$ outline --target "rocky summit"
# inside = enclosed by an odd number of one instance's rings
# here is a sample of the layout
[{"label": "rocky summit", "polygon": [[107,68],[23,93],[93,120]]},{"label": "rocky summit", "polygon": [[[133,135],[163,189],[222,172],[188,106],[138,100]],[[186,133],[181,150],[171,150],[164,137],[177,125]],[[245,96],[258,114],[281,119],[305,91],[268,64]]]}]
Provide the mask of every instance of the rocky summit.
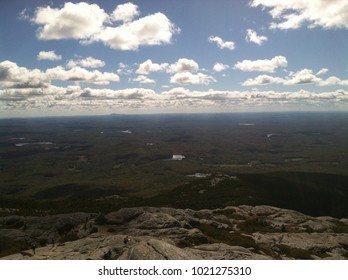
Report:
[{"label": "rocky summit", "polygon": [[137,208],[125,208],[105,215],[100,213],[75,213],[37,217],[10,216],[0,217],[0,256],[4,259],[75,259],[131,259],[135,260],[192,259],[212,259],[216,260],[235,259],[348,259],[348,219],[338,219],[330,217],[312,217],[295,211],[266,206],[252,206],[243,205],[236,207],[227,207],[223,209],[199,210],[145,207]]}]

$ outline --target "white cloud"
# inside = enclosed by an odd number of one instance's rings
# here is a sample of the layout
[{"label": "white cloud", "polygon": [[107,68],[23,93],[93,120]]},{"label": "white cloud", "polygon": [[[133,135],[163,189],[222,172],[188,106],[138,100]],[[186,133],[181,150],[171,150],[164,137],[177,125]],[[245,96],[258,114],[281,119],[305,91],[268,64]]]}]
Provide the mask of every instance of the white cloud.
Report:
[{"label": "white cloud", "polygon": [[31,19],[30,15],[29,17],[28,9],[26,8],[25,8],[19,13],[18,18],[18,19],[26,21],[30,21]]},{"label": "white cloud", "polygon": [[250,60],[244,60],[240,62],[237,62],[234,66],[235,68],[245,72],[250,72],[254,71],[263,72],[274,72],[276,68],[281,67],[286,67],[287,65],[287,59],[283,56],[277,56],[271,59],[259,60],[252,61]]},{"label": "white cloud", "polygon": [[137,88],[130,88],[121,90],[101,89],[97,89],[87,88],[82,90],[79,90],[78,95],[83,98],[89,99],[102,100],[111,100],[118,101],[116,100],[125,101],[134,100],[138,100],[142,102],[148,100],[156,98],[156,94],[153,90],[149,89]]},{"label": "white cloud", "polygon": [[157,64],[159,63],[153,63],[151,59],[149,59],[139,65],[137,70],[136,71],[137,74],[147,75],[151,73],[152,72],[166,72],[170,73],[191,72],[195,72],[199,70],[199,66],[198,63],[191,59],[184,58],[180,58],[174,63],[173,64],[165,63]]},{"label": "white cloud", "polygon": [[269,75],[260,75],[255,78],[251,78],[242,83],[243,86],[256,86],[273,84],[290,85],[299,85],[312,84],[320,86],[344,85],[348,85],[348,80],[342,80],[334,76],[330,77],[325,80],[321,79],[318,75],[323,69],[318,72],[317,74],[313,74],[313,71],[309,69],[303,69],[296,72],[291,72],[286,78],[267,76]]},{"label": "white cloud", "polygon": [[263,36],[257,35],[256,31],[255,31],[251,29],[247,29],[247,34],[245,39],[247,42],[251,42],[256,44],[258,45],[262,45],[263,43],[263,42],[267,41],[268,38],[265,36]]},{"label": "white cloud", "polygon": [[301,106],[307,106],[304,108],[310,108],[314,105],[316,109],[320,106],[325,109],[330,105],[344,108],[348,108],[348,90],[342,90],[319,92],[321,93],[302,90],[296,91],[261,91],[257,90],[245,91],[220,91],[216,90],[200,91],[192,91],[181,87],[157,93],[153,90],[141,88],[129,88],[120,90],[87,88],[83,89],[78,86],[60,87],[50,86],[45,88],[39,88],[0,89],[0,107],[3,112],[32,112],[43,111],[47,114],[54,114],[54,112],[70,114],[74,112],[90,113],[123,112],[200,112],[208,110],[213,111],[225,111],[243,110],[243,108],[263,108],[259,106],[279,108],[287,105],[296,110]]},{"label": "white cloud", "polygon": [[56,51],[40,51],[38,55],[37,56],[37,60],[49,60],[54,61],[63,59],[61,55],[58,55],[54,52]]},{"label": "white cloud", "polygon": [[7,60],[0,63],[0,86],[7,88],[33,88],[46,87],[50,82],[47,76],[41,70],[37,69],[29,70],[24,67],[20,67],[15,63]]},{"label": "white cloud", "polygon": [[208,41],[212,43],[216,43],[219,48],[221,49],[225,49],[234,50],[235,48],[235,43],[231,41],[225,41],[219,37],[215,36],[210,36],[208,39]]},{"label": "white cloud", "polygon": [[168,72],[172,73],[189,72],[199,71],[199,67],[198,63],[191,59],[184,58],[180,58],[178,61],[168,67]]},{"label": "white cloud", "polygon": [[330,77],[325,80],[323,80],[319,81],[319,85],[322,86],[328,86],[337,85],[348,86],[348,80],[341,80],[340,78],[333,76]]},{"label": "white cloud", "polygon": [[122,4],[117,6],[115,10],[113,11],[112,18],[113,20],[118,21],[128,22],[133,20],[133,18],[139,15],[138,6],[132,3],[128,2],[129,3]]},{"label": "white cloud", "polygon": [[101,72],[97,70],[91,71],[77,66],[67,70],[60,66],[48,69],[47,69],[46,73],[48,77],[52,80],[69,81],[81,82],[91,84],[107,85],[111,82],[117,82],[120,80],[118,75],[114,73],[108,72]]},{"label": "white cloud", "polygon": [[[32,21],[36,24],[40,26],[37,33],[38,38],[42,40],[77,39],[83,44],[89,44],[95,42],[101,42],[113,49],[122,50],[136,50],[141,46],[147,46],[167,44],[171,43],[173,35],[180,32],[180,29],[175,26],[163,13],[157,13],[133,20],[139,13],[136,5],[128,3],[117,6],[113,13],[109,15],[101,8],[96,4],[90,4],[83,2],[77,4],[68,2],[62,8],[40,7],[38,8]],[[122,21],[121,25],[116,26],[114,21]]]},{"label": "white cloud", "polygon": [[343,28],[348,29],[348,2],[345,0],[314,0],[310,1],[304,0],[288,0],[284,1],[272,0],[253,0],[249,3],[251,7],[256,7],[260,6],[269,9],[269,12],[275,21],[271,23],[271,28],[276,29],[296,29],[306,24],[311,28],[319,26],[328,29]]},{"label": "white cloud", "polygon": [[68,69],[69,68],[72,68],[77,66],[81,66],[87,68],[100,68],[105,66],[105,62],[101,60],[93,58],[94,57],[87,57],[87,58],[75,60],[69,60],[67,64]]},{"label": "white cloud", "polygon": [[139,75],[139,76],[133,79],[132,81],[144,84],[153,84],[156,82],[152,79],[151,79],[144,75]]},{"label": "white cloud", "polygon": [[170,80],[171,83],[182,84],[204,84],[206,85],[216,81],[212,76],[209,76],[205,74],[201,73],[194,74],[190,72],[179,72],[172,76]]},{"label": "white cloud", "polygon": [[123,75],[129,75],[133,73],[133,71],[130,67],[130,66],[126,64],[121,62],[120,64],[119,62],[119,69],[117,71],[118,74]]},{"label": "white cloud", "polygon": [[176,62],[171,64],[167,63],[163,63],[159,64],[157,63],[153,63],[151,59],[149,59],[139,65],[136,73],[141,75],[133,79],[129,80],[141,83],[155,83],[155,81],[145,76],[153,72],[163,72],[173,74],[170,78],[170,83],[183,84],[208,84],[216,81],[213,77],[206,75],[202,73],[196,73],[199,69],[198,63],[191,59],[183,58],[179,58]]},{"label": "white cloud", "polygon": [[180,88],[175,88],[161,93],[161,101],[166,104],[169,109],[171,105],[182,109],[187,107],[192,110],[196,108],[212,108],[224,110],[234,108],[234,109],[251,106],[253,109],[255,106],[294,105],[295,110],[299,105],[310,106],[314,103],[316,105],[323,105],[327,108],[325,105],[329,103],[342,105],[342,102],[346,102],[346,108],[348,104],[348,91],[340,90],[329,92],[316,93],[302,90],[293,92],[257,91],[259,90],[245,91],[219,91],[215,90],[203,91],[191,91],[182,87]]},{"label": "white cloud", "polygon": [[48,69],[44,72],[38,69],[28,69],[24,67],[19,67],[17,64],[10,61],[4,61],[0,63],[0,86],[7,88],[42,88],[51,86],[51,80],[64,81],[69,81],[80,82],[90,84],[106,85],[112,82],[118,82],[120,79],[117,74],[110,72],[91,71],[77,66],[67,70],[60,66]]},{"label": "white cloud", "polygon": [[253,79],[251,79],[251,78],[242,83],[243,86],[255,86],[273,84],[282,84],[284,83],[284,79],[283,78],[268,76],[270,75],[260,75]]},{"label": "white cloud", "polygon": [[158,63],[153,63],[151,59],[149,59],[144,62],[140,64],[136,72],[138,74],[148,75],[149,73],[154,72],[163,72],[168,68],[169,64],[168,63],[156,64]]},{"label": "white cloud", "polygon": [[317,72],[316,75],[322,75],[327,73],[328,71],[328,69],[327,68],[323,68]]},{"label": "white cloud", "polygon": [[[1,61],[0,66],[0,109],[2,113],[44,112],[47,114],[79,112],[86,113],[97,112],[106,114],[107,110],[111,112],[190,112],[194,111],[201,112],[208,110],[219,111],[239,110],[248,107],[253,108],[261,106],[276,106],[294,106],[295,109],[302,105],[307,107],[315,105],[327,109],[328,105],[348,109],[348,91],[340,89],[332,91],[313,92],[305,90],[285,91],[262,91],[257,89],[242,91],[222,91],[212,89],[205,91],[194,91],[181,87],[158,92],[150,89],[138,88],[132,88],[117,90],[106,88],[83,88],[84,84],[101,85],[118,81],[119,77],[115,73],[102,72],[95,70],[91,71],[77,66],[71,69],[65,69],[61,67],[50,68],[45,71],[37,69],[28,69],[10,61]],[[348,86],[348,81],[332,76],[326,79],[322,79],[310,69],[303,69],[299,71],[289,73],[286,77],[274,77],[267,75],[261,75],[253,79],[247,80],[243,85],[247,86],[277,84],[290,86],[311,84],[323,87],[332,85],[339,86]],[[215,78],[198,72],[180,71],[171,77],[171,83],[180,85],[207,84],[214,82]],[[144,75],[140,75],[130,81],[146,84],[155,82]],[[74,86],[55,86],[50,83],[54,80],[59,81],[69,81],[76,82]]]},{"label": "white cloud", "polygon": [[147,75],[153,72],[165,72],[169,73],[174,74],[170,79],[170,83],[185,84],[208,84],[215,81],[213,77],[206,75],[202,73],[191,73],[196,72],[200,69],[198,63],[191,59],[183,58],[179,58],[176,62],[172,64],[164,63],[159,64],[157,63],[153,63],[151,59],[149,59],[144,62],[140,64],[136,72],[137,74],[141,74],[136,78],[131,80],[141,83],[155,83],[155,80],[150,79],[145,75]]},{"label": "white cloud", "polygon": [[137,50],[141,46],[147,46],[167,44],[171,43],[172,37],[174,34],[179,32],[179,30],[163,13],[156,13],[117,27],[105,27],[98,35],[94,36],[93,40],[100,41],[111,48],[121,50]]},{"label": "white cloud", "polygon": [[303,84],[318,83],[321,79],[315,76],[317,75],[313,74],[313,71],[309,69],[303,69],[299,71],[294,73],[290,73],[289,76],[289,80],[286,81],[285,84],[292,85],[299,84]]},{"label": "white cloud", "polygon": [[90,4],[83,2],[77,4],[69,2],[64,4],[63,8],[59,9],[48,7],[39,7],[36,11],[35,17],[33,18],[33,22],[41,26],[38,30],[37,38],[44,40],[61,39],[65,39],[69,38],[74,39],[86,39],[100,31],[105,21],[107,20],[108,16],[105,11],[95,4]]},{"label": "white cloud", "polygon": [[228,65],[221,63],[216,63],[213,68],[214,71],[219,72],[229,69],[229,65]]},{"label": "white cloud", "polygon": [[7,102],[12,101],[16,102],[17,101],[24,101],[29,99],[36,98],[43,96],[45,93],[45,89],[37,88],[11,88],[9,89],[0,89],[0,109],[1,107],[1,101],[5,101]]}]

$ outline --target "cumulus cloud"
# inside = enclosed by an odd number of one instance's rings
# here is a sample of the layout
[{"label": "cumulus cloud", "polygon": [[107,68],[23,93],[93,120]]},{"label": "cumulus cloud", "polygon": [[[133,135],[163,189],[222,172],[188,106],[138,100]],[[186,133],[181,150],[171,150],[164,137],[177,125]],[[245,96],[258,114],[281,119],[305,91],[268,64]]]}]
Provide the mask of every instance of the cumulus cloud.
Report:
[{"label": "cumulus cloud", "polygon": [[318,0],[314,1],[298,0],[279,1],[277,0],[253,0],[249,3],[251,7],[256,7],[260,6],[269,10],[270,14],[275,21],[271,23],[271,28],[276,29],[296,29],[308,23],[308,28],[319,27],[327,29],[343,28],[348,29],[348,2],[345,0]]},{"label": "cumulus cloud", "polygon": [[28,68],[18,66],[16,63],[7,60],[0,63],[0,86],[7,88],[35,88],[46,87],[50,82],[49,78],[45,74],[45,73],[38,69],[29,70]]},{"label": "cumulus cloud", "polygon": [[324,80],[320,80],[319,83],[320,86],[328,86],[337,85],[348,86],[348,80],[341,80],[340,78],[333,76],[332,76]]},{"label": "cumulus cloud", "polygon": [[332,76],[324,80],[317,76],[319,72],[320,75],[321,70],[316,74],[314,74],[312,70],[308,69],[303,69],[296,72],[290,72],[288,76],[284,78],[278,77],[274,77],[267,75],[260,75],[255,78],[249,79],[242,83],[243,86],[257,86],[273,84],[290,85],[299,85],[314,84],[320,86],[343,85],[348,85],[348,80],[342,80],[336,77]]},{"label": "cumulus cloud", "polygon": [[180,108],[188,107],[192,110],[195,108],[212,108],[225,110],[228,108],[239,108],[242,106],[248,107],[261,106],[268,106],[291,105],[297,106],[302,105],[309,106],[313,104],[326,106],[328,103],[341,105],[345,102],[348,106],[348,91],[340,90],[329,92],[318,93],[301,90],[293,92],[260,91],[256,90],[248,91],[219,91],[215,90],[203,91],[191,91],[181,87],[166,91],[161,94],[162,100],[169,108],[171,105]]},{"label": "cumulus cloud", "polygon": [[183,84],[204,84],[206,85],[212,82],[215,82],[215,79],[211,76],[206,75],[202,73],[196,73],[199,71],[199,67],[198,63],[191,59],[183,58],[179,58],[176,62],[171,64],[167,63],[163,63],[159,64],[157,63],[153,63],[151,59],[149,59],[139,65],[136,71],[137,74],[141,74],[136,78],[131,80],[141,83],[155,83],[155,80],[150,79],[145,75],[147,75],[153,72],[164,72],[169,73],[174,75],[170,79],[170,83]]},{"label": "cumulus cloud", "polygon": [[67,64],[68,69],[69,68],[72,68],[77,66],[81,66],[87,68],[100,68],[105,66],[105,62],[101,60],[93,58],[94,57],[87,57],[87,58],[75,60],[69,60]]},{"label": "cumulus cloud", "polygon": [[189,72],[197,71],[199,70],[199,66],[198,63],[191,59],[184,58],[180,58],[178,61],[168,67],[168,72],[172,73]]},{"label": "cumulus cloud", "polygon": [[147,46],[167,44],[171,43],[172,37],[175,34],[179,32],[179,30],[163,13],[156,13],[117,27],[105,27],[102,32],[94,36],[93,40],[100,41],[111,48],[121,50],[137,50],[141,45]]},{"label": "cumulus cloud", "polygon": [[92,71],[77,66],[67,70],[60,66],[48,69],[44,72],[38,69],[28,69],[24,67],[19,67],[16,63],[9,61],[4,61],[0,63],[0,86],[6,88],[41,88],[50,86],[52,80],[63,81],[69,81],[80,82],[90,84],[106,85],[112,82],[118,82],[120,79],[117,74],[110,72],[101,72],[96,70]]},{"label": "cumulus cloud", "polygon": [[180,72],[171,77],[170,81],[171,83],[180,84],[203,84],[207,85],[211,83],[212,82],[216,82],[216,81],[213,77],[202,73],[198,73],[194,74],[186,71],[187,72]]},{"label": "cumulus cloud", "polygon": [[151,59],[149,59],[144,62],[140,64],[136,72],[138,74],[147,75],[152,72],[161,72],[166,71],[169,65],[168,63],[156,64],[158,63],[153,63]]},{"label": "cumulus cloud", "polygon": [[[89,44],[95,42],[101,42],[112,49],[123,50],[136,50],[141,46],[147,46],[167,44],[171,43],[173,35],[180,32],[180,29],[175,26],[163,13],[156,13],[134,20],[135,17],[139,15],[138,6],[128,3],[117,6],[113,13],[109,15],[101,8],[96,4],[89,4],[84,2],[76,3],[67,2],[62,8],[40,7],[37,9],[32,22],[40,26],[37,32],[37,37],[42,40],[77,39],[83,44]],[[122,21],[121,25],[115,25],[115,21]]]},{"label": "cumulus cloud", "polygon": [[147,60],[139,65],[137,70],[136,71],[137,74],[146,75],[150,74],[152,72],[165,72],[170,73],[191,72],[195,72],[199,70],[199,66],[197,62],[191,59],[183,58],[179,58],[176,62],[171,64],[167,63],[160,63],[160,64],[152,62],[151,58]]},{"label": "cumulus cloud", "polygon": [[132,81],[144,84],[151,84],[155,83],[155,81],[151,79],[144,75],[139,75],[139,76],[133,79]]},{"label": "cumulus cloud", "polygon": [[104,113],[109,108],[116,110],[120,109],[127,110],[131,110],[139,108],[145,108],[153,103],[155,106],[159,95],[152,90],[140,88],[133,88],[118,90],[104,89],[82,88],[79,86],[60,87],[52,86],[41,89],[12,89],[0,90],[0,108],[4,110],[9,110],[14,111],[18,108],[22,113],[24,109],[32,111],[39,110],[43,110],[47,113],[55,111],[61,114],[64,111],[70,114],[74,111],[84,113],[89,113],[97,111]]},{"label": "cumulus cloud", "polygon": [[123,75],[129,75],[133,73],[133,71],[130,67],[130,66],[126,64],[121,62],[120,64],[119,62],[119,69],[117,71],[118,74]]},{"label": "cumulus cloud", "polygon": [[216,63],[213,68],[214,71],[219,72],[229,69],[229,65],[228,65],[221,63]]},{"label": "cumulus cloud", "polygon": [[278,77],[274,77],[267,75],[260,75],[253,79],[251,78],[242,83],[243,86],[256,86],[261,85],[276,84],[280,84],[284,83],[284,79]]},{"label": "cumulus cloud", "polygon": [[122,4],[117,6],[115,10],[113,11],[112,16],[112,20],[119,21],[128,22],[133,20],[133,18],[139,15],[138,6],[132,3],[128,2],[129,3]]},{"label": "cumulus cloud", "polygon": [[55,61],[63,59],[61,55],[58,55],[54,52],[56,51],[40,51],[38,55],[37,56],[37,60],[48,60]]},{"label": "cumulus cloud", "polygon": [[97,70],[91,71],[77,66],[67,70],[60,66],[48,69],[47,69],[46,73],[48,77],[52,80],[69,81],[81,82],[91,84],[107,85],[111,82],[117,82],[120,80],[118,75],[114,73],[108,72],[101,72]]},{"label": "cumulus cloud", "polygon": [[287,65],[287,61],[286,57],[282,56],[277,56],[273,58],[269,60],[269,59],[250,61],[252,60],[244,60],[240,62],[237,62],[234,66],[235,68],[245,72],[250,72],[254,71],[261,72],[270,72],[270,73],[274,72],[276,68],[281,67],[286,67]]},{"label": "cumulus cloud", "polygon": [[303,69],[294,73],[290,73],[289,76],[289,80],[286,81],[286,84],[291,85],[300,84],[304,84],[317,83],[322,79],[318,78],[314,73],[313,75],[313,71],[309,69]]},{"label": "cumulus cloud", "polygon": [[109,108],[111,112],[134,112],[163,111],[184,112],[201,111],[206,109],[220,111],[232,110],[249,107],[291,105],[296,109],[300,105],[310,106],[314,103],[316,107],[321,104],[326,109],[328,104],[348,107],[348,91],[344,90],[329,91],[320,93],[302,90],[296,91],[260,91],[256,90],[246,91],[219,91],[215,90],[201,91],[193,91],[180,87],[158,93],[151,89],[137,88],[131,88],[118,90],[106,89],[81,88],[78,86],[71,86],[66,88],[49,85],[49,87],[37,89],[0,89],[0,108],[4,111],[9,110],[14,111],[18,108],[22,113],[23,109],[28,111],[39,110],[45,110],[46,113],[51,112],[57,107],[57,112],[64,112],[71,113],[71,110],[88,113],[95,112],[105,113]]},{"label": "cumulus cloud", "polygon": [[217,36],[210,36],[208,39],[208,41],[212,43],[216,43],[219,48],[221,49],[225,49],[234,50],[235,48],[235,43],[231,41],[225,41],[221,38]]},{"label": "cumulus cloud", "polygon": [[80,97],[89,99],[104,100],[135,100],[133,99],[139,100],[143,100],[156,98],[156,94],[153,90],[149,89],[139,88],[130,88],[121,90],[103,89],[99,89],[85,88],[87,89],[79,90],[78,95]]},{"label": "cumulus cloud", "polygon": [[316,75],[322,75],[327,73],[328,71],[328,69],[327,68],[323,68],[317,72]]},{"label": "cumulus cloud", "polygon": [[21,103],[29,100],[38,99],[42,98],[45,94],[47,89],[35,88],[13,88],[9,89],[0,89],[0,109],[2,107],[1,102],[7,102],[5,103],[12,102],[17,102]]},{"label": "cumulus cloud", "polygon": [[269,39],[265,36],[258,35],[255,31],[251,29],[247,29],[247,34],[245,38],[246,41],[254,43],[258,45],[262,45],[263,43],[264,42],[268,40]]},{"label": "cumulus cloud", "polygon": [[18,18],[19,20],[28,21],[32,20],[31,19],[30,15],[29,14],[29,10],[26,8],[25,8],[19,13]]},{"label": "cumulus cloud", "polygon": [[[348,91],[340,89],[333,91],[313,92],[305,90],[287,91],[264,91],[255,89],[243,91],[224,91],[211,89],[204,91],[189,90],[183,87],[179,87],[159,92],[150,89],[138,88],[132,88],[116,90],[108,88],[93,88],[89,85],[106,85],[112,82],[116,82],[120,79],[117,74],[108,72],[92,71],[78,66],[68,69],[61,67],[50,68],[45,71],[37,69],[28,69],[10,61],[2,61],[0,65],[0,110],[12,112],[35,112],[35,110],[43,110],[47,112],[65,112],[70,113],[74,110],[85,113],[96,112],[105,113],[109,109],[113,112],[162,112],[194,111],[201,112],[207,109],[216,111],[237,110],[246,106],[265,106],[294,105],[317,106],[322,105],[326,109],[328,104],[342,108],[348,108]],[[298,71],[288,73],[286,77],[273,77],[269,75],[261,75],[253,79],[247,80],[243,85],[250,86],[274,84],[303,86],[311,84],[323,87],[332,85],[341,86],[348,86],[348,80],[343,80],[334,76],[324,79],[318,76],[322,69],[315,72],[309,69],[303,69]],[[199,84],[209,84],[216,81],[213,77],[196,71],[182,71],[180,67],[170,80],[172,84],[184,85]],[[140,74],[130,81],[142,84],[150,84],[155,82],[144,75]],[[73,81],[75,85],[63,86],[52,85],[51,81]],[[82,87],[88,85],[87,89]]]},{"label": "cumulus cloud", "polygon": [[67,2],[61,9],[48,7],[39,7],[36,11],[33,22],[41,26],[38,30],[37,37],[42,40],[63,39],[86,39],[99,32],[102,28],[105,21],[107,20],[108,16],[105,11],[95,4],[89,4],[84,2],[78,3]]}]

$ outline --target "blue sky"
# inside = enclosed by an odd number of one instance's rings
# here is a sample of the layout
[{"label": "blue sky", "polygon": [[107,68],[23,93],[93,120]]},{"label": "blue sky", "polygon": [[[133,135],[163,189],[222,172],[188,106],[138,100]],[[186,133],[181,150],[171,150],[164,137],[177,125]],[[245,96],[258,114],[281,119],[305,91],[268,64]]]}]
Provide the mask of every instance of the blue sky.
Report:
[{"label": "blue sky", "polygon": [[172,1],[166,0],[136,1],[129,2],[112,0],[88,1],[3,0],[1,4],[0,17],[0,117],[62,115],[125,113],[142,113],[269,111],[306,110],[317,111],[348,110],[348,3],[344,0],[329,1],[325,0],[259,0],[241,1],[221,0],[217,1],[199,0]]}]

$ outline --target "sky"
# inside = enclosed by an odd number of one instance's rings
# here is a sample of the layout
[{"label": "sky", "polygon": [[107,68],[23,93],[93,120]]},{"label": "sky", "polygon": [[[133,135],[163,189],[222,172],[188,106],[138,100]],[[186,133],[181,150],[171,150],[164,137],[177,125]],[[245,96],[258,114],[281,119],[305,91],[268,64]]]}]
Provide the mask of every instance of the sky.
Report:
[{"label": "sky", "polygon": [[196,0],[160,0],[126,1],[110,0],[92,1],[1,0],[0,19],[0,117],[119,114],[238,112],[283,111],[348,111],[348,2],[344,0]]}]

